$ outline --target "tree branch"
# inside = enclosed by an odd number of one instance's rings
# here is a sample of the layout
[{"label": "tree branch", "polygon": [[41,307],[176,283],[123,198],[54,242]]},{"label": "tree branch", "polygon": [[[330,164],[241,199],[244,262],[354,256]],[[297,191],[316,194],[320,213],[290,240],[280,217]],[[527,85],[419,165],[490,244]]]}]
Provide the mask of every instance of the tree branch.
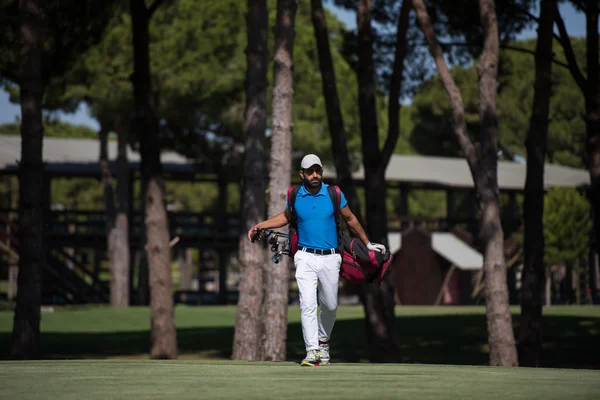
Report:
[{"label": "tree branch", "polygon": [[475,179],[479,166],[480,161],[477,155],[475,147],[472,142],[467,133],[467,128],[464,113],[464,102],[460,91],[456,85],[443,55],[442,49],[437,39],[437,36],[434,30],[425,4],[423,0],[413,0],[412,2],[417,16],[417,20],[423,32],[429,46],[430,53],[434,59],[440,78],[449,97],[454,123],[454,132],[466,159],[468,163],[476,185],[480,183]]},{"label": "tree branch", "polygon": [[[500,48],[503,49],[516,51],[528,54],[535,55],[535,51],[528,49],[510,45],[506,44],[500,44]],[[440,42],[441,47],[462,46],[468,46],[468,43],[464,42]],[[553,58],[552,62],[557,65],[566,68],[570,70],[571,66],[567,64],[560,61],[555,58]],[[559,40],[561,39],[555,35],[555,36]]]},{"label": "tree branch", "polygon": [[[535,51],[515,46],[507,45],[501,45],[500,47],[503,49],[516,51],[528,54],[535,55]],[[570,70],[570,66],[569,65],[558,60],[554,58],[553,57],[552,62],[555,64],[563,67]]]},{"label": "tree branch", "polygon": [[409,25],[409,16],[412,6],[412,0],[403,0],[397,26],[396,49],[392,74],[390,81],[388,117],[389,123],[388,134],[383,149],[380,163],[379,172],[383,175],[395,148],[398,140],[400,127],[399,114],[400,109],[399,100],[402,85],[404,65],[407,44],[406,43],[406,38]]},{"label": "tree branch", "polygon": [[559,41],[563,48],[566,56],[570,71],[577,84],[580,88],[583,93],[586,89],[586,80],[581,71],[578,65],[576,60],[571,42],[566,29],[564,21],[559,10],[556,15],[555,21],[559,31],[560,35]]},{"label": "tree branch", "polygon": [[516,4],[509,2],[509,5],[519,13],[538,23],[538,25],[540,21],[539,17],[537,17],[528,11],[529,10],[524,9]]},{"label": "tree branch", "polygon": [[19,255],[8,245],[2,242],[0,242],[0,250],[2,250],[15,260],[19,261]]}]

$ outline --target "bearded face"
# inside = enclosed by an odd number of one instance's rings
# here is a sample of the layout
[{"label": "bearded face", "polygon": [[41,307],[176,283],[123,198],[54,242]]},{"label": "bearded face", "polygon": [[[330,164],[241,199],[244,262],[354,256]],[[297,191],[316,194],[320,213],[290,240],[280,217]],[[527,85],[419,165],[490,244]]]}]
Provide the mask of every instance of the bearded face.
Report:
[{"label": "bearded face", "polygon": [[323,171],[322,167],[316,164],[311,167],[307,169],[301,168],[300,175],[306,188],[313,189],[318,188],[321,184]]}]

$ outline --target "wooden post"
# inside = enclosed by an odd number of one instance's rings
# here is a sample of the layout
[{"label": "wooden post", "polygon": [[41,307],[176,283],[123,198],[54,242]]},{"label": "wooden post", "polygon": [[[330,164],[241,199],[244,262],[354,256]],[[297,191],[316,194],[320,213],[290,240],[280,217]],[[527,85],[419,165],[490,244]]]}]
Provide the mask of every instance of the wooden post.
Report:
[{"label": "wooden post", "polygon": [[398,209],[400,216],[407,216],[409,215],[409,211],[408,198],[409,189],[408,185],[404,184],[400,184],[402,185],[399,185],[400,193]]},{"label": "wooden post", "polygon": [[594,249],[593,254],[593,259],[594,279],[594,288],[597,292],[600,291],[600,274],[599,259],[598,254]]},{"label": "wooden post", "polygon": [[188,248],[182,248],[176,250],[178,257],[178,265],[180,274],[179,285],[179,290],[187,291],[191,290],[192,286],[192,271],[191,258],[190,253]]},{"label": "wooden post", "polygon": [[454,225],[454,219],[456,218],[455,195],[455,191],[451,189],[446,189],[446,209],[447,229],[450,230]]},{"label": "wooden post", "polygon": [[203,259],[203,249],[199,247],[197,248],[198,252],[198,266],[197,264],[198,270],[197,276],[198,278],[198,304],[203,304],[204,286],[204,281],[202,277],[202,273],[203,267],[202,269]]},{"label": "wooden post", "polygon": [[[19,259],[17,254],[11,252],[9,259],[8,282],[8,300],[11,301],[16,297],[18,271],[18,265]],[[18,190],[17,184],[14,184],[17,180],[10,176],[9,176],[7,180],[9,187],[10,211],[17,210],[18,206],[18,200],[17,196]],[[7,234],[7,245],[9,250],[12,249],[11,242],[11,234],[16,236],[17,232],[12,232],[11,227],[12,217],[11,212],[7,213],[7,224],[6,228]]]},{"label": "wooden post", "polygon": [[[44,263],[47,263],[47,257],[49,250],[49,244],[48,239],[52,229],[53,229],[51,220],[52,216],[51,210],[52,200],[51,192],[52,182],[52,176],[45,170],[47,165],[44,165],[44,173],[43,194],[42,194],[44,201],[43,200],[42,214],[43,226],[42,230],[43,240],[43,248],[42,259]],[[44,273],[42,269],[41,274],[42,282]]]},{"label": "wooden post", "polygon": [[[222,167],[220,167],[218,173],[218,187],[219,191],[218,198],[218,219],[217,228],[218,232],[217,236],[221,241],[226,237],[228,221],[227,220],[227,203],[228,205],[227,181]],[[219,304],[227,304],[228,300],[227,281],[227,252],[222,249],[219,252],[219,262],[218,266],[219,272]]]},{"label": "wooden post", "polygon": [[139,258],[136,249],[131,243],[136,241],[133,236],[135,231],[134,222],[135,209],[134,196],[135,172],[130,169],[129,172],[128,199],[128,229],[129,251],[130,257],[129,280],[129,304],[135,304],[136,297],[135,294],[135,287],[134,283],[135,275],[135,269]]},{"label": "wooden post", "polygon": [[519,209],[516,197],[516,192],[512,191],[508,193],[509,199],[509,221],[508,232],[505,232],[506,235],[509,235],[515,231],[516,231],[520,223],[519,213]]},{"label": "wooden post", "polygon": [[439,305],[443,296],[445,290],[456,267],[454,266],[456,265],[452,265],[446,275],[443,282],[434,305],[437,306]]},{"label": "wooden post", "polygon": [[545,287],[545,306],[549,307],[552,303],[552,279],[551,266],[547,265],[545,269],[546,278]]},{"label": "wooden post", "polygon": [[228,303],[227,277],[228,252],[222,248],[218,253],[219,259],[219,302],[224,305]]}]

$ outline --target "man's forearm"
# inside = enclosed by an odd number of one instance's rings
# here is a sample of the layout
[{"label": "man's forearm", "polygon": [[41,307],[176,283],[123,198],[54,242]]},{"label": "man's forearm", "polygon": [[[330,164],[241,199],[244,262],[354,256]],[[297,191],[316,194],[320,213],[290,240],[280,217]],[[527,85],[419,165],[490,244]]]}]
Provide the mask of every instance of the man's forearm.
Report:
[{"label": "man's forearm", "polygon": [[365,245],[369,243],[369,240],[365,232],[360,223],[356,217],[353,217],[346,221],[347,224],[349,228]]},{"label": "man's forearm", "polygon": [[286,213],[281,213],[274,216],[267,220],[256,225],[257,229],[266,230],[270,229],[279,228],[288,224],[288,220],[285,214]]}]

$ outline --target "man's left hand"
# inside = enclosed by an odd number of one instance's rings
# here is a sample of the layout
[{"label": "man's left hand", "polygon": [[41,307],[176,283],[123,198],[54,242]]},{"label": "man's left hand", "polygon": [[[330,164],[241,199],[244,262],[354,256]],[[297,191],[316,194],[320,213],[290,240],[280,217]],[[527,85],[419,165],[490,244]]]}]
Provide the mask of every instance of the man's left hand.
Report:
[{"label": "man's left hand", "polygon": [[376,243],[369,242],[366,247],[370,250],[379,251],[377,252],[385,253],[386,251],[385,245]]}]

